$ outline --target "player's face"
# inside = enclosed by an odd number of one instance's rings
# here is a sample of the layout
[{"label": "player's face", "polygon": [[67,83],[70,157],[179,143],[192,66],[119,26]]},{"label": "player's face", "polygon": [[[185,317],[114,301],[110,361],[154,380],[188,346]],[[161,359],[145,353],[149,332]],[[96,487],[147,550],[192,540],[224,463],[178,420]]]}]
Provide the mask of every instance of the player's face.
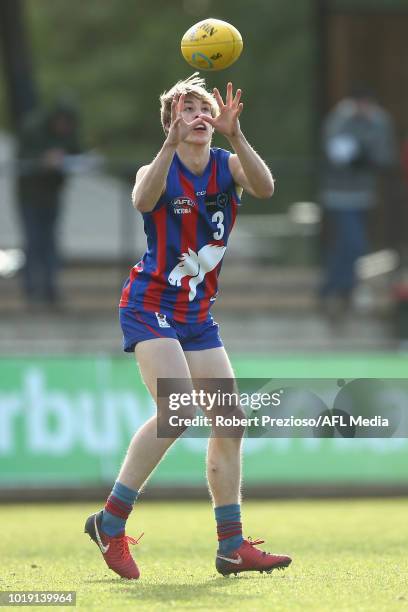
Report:
[{"label": "player's face", "polygon": [[[209,103],[194,96],[189,95],[185,97],[184,104],[184,108],[182,111],[182,115],[185,121],[189,123],[201,114],[205,114],[211,117],[211,107]],[[213,131],[212,127],[208,124],[204,122],[192,131],[187,138],[186,142],[198,144],[207,144],[211,139]]]}]

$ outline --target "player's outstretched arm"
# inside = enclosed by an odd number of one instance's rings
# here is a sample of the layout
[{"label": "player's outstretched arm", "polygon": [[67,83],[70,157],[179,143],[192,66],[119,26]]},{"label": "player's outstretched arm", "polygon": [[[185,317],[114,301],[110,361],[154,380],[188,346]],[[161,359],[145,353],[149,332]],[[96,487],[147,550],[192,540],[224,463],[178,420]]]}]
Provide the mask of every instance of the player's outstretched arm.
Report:
[{"label": "player's outstretched arm", "polygon": [[177,147],[188,135],[194,128],[202,122],[200,118],[195,119],[189,123],[184,120],[181,113],[184,107],[184,94],[177,98],[173,99],[171,110],[171,119],[166,139],[161,149],[153,161],[150,165],[141,167],[137,173],[135,184],[132,194],[132,198],[133,206],[141,212],[151,212],[165,189],[166,181],[168,172]]},{"label": "player's outstretched arm", "polygon": [[242,92],[238,89],[234,97],[232,83],[228,83],[225,104],[218,90],[214,88],[214,93],[219,109],[219,115],[215,118],[200,114],[200,118],[210,124],[228,139],[235,152],[229,159],[229,166],[233,177],[236,184],[241,186],[246,191],[259,198],[268,198],[272,196],[274,191],[274,182],[271,172],[265,163],[247,141],[240,127],[239,117],[243,109],[243,104],[240,100]]}]

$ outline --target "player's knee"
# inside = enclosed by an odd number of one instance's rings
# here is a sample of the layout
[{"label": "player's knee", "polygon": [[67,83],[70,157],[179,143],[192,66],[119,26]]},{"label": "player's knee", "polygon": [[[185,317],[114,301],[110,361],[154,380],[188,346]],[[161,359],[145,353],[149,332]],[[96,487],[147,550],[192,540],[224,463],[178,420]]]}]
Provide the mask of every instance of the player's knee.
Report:
[{"label": "player's knee", "polygon": [[158,420],[160,431],[165,431],[171,437],[178,438],[188,429],[194,424],[193,418],[197,416],[197,408],[191,405],[186,406],[182,406],[175,411],[169,410],[167,407],[163,408],[158,408]]},{"label": "player's knee", "polygon": [[198,408],[192,405],[188,405],[190,406],[183,406],[172,414],[176,414],[179,420],[188,423],[197,416],[198,412]]},{"label": "player's knee", "polygon": [[244,410],[239,406],[235,406],[227,410],[220,410],[212,416],[212,433],[214,438],[224,438],[241,440],[245,432],[245,423],[247,418]]}]

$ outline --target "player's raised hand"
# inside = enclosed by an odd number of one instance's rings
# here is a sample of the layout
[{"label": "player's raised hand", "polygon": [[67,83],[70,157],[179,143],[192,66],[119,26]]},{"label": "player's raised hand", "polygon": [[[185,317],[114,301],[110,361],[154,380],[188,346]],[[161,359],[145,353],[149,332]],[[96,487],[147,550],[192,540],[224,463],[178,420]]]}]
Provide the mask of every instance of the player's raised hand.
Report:
[{"label": "player's raised hand", "polygon": [[184,141],[191,131],[200,124],[202,124],[202,120],[199,116],[190,122],[186,122],[182,115],[182,112],[184,108],[184,103],[185,95],[181,94],[178,98],[175,97],[172,102],[171,109],[171,120],[167,140],[168,143],[177,146],[180,142]]},{"label": "player's raised hand", "polygon": [[231,81],[227,85],[226,97],[225,104],[218,89],[214,88],[213,92],[219,108],[219,115],[215,118],[209,116],[204,114],[200,115],[200,119],[208,123],[216,130],[228,138],[232,138],[238,135],[240,131],[239,117],[243,109],[243,104],[240,100],[242,92],[239,88],[233,97],[233,87]]}]

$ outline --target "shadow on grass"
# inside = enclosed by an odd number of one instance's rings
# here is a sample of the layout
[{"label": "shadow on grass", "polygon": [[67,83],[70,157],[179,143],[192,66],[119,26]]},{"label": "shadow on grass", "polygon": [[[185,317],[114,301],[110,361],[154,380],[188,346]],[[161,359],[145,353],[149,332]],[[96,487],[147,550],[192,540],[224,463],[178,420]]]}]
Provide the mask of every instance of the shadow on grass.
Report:
[{"label": "shadow on grass", "polygon": [[119,578],[106,578],[102,579],[95,579],[83,580],[82,582],[85,584],[114,584],[121,585],[131,583],[128,580]]},{"label": "shadow on grass", "polygon": [[153,584],[142,581],[131,581],[120,579],[91,579],[84,582],[90,584],[108,584],[113,586],[118,598],[122,595],[128,598],[130,596],[139,601],[161,602],[166,601],[175,601],[184,602],[196,600],[198,604],[201,598],[210,604],[213,597],[216,601],[217,607],[221,607],[225,598],[225,602],[248,600],[253,599],[253,594],[243,594],[241,588],[238,593],[231,592],[231,587],[238,586],[239,582],[250,580],[252,576],[246,576],[232,577],[229,578],[219,577],[211,577],[206,582],[198,583],[191,582],[181,583],[173,583],[169,582],[158,584]]}]

